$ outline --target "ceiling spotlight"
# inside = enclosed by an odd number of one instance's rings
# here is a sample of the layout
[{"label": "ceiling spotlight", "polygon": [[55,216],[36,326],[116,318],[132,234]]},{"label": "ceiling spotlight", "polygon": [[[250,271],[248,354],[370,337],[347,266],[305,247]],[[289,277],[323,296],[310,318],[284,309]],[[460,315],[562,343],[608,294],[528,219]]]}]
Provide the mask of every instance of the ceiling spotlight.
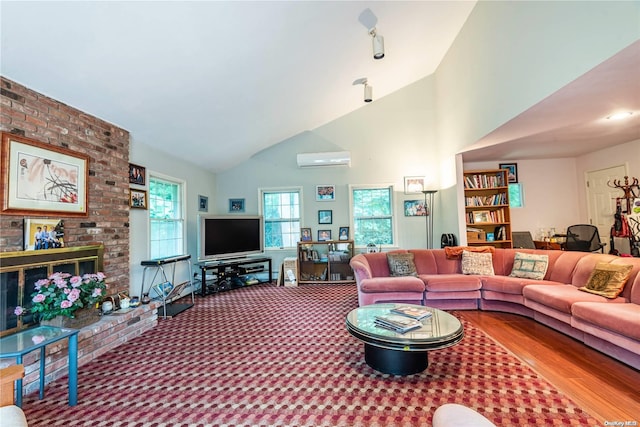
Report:
[{"label": "ceiling spotlight", "polygon": [[634,113],[630,111],[626,111],[628,112],[621,112],[613,114],[607,117],[608,120],[620,120],[625,119],[629,117]]},{"label": "ceiling spotlight", "polygon": [[368,81],[366,77],[364,78],[356,79],[353,83],[353,85],[360,85],[360,84],[364,85],[364,102],[371,102],[372,100],[372,86],[368,85]]},{"label": "ceiling spotlight", "polygon": [[374,27],[368,31],[371,36],[372,36],[373,54],[374,59],[380,59],[384,58],[385,54],[384,49],[384,39],[381,35],[377,34],[376,28]]}]

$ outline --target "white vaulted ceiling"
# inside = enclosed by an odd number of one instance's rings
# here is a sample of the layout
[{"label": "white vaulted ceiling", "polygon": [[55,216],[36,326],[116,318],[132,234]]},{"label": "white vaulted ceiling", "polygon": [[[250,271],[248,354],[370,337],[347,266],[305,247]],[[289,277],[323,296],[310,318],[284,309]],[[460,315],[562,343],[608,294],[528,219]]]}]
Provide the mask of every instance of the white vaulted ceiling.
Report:
[{"label": "white vaulted ceiling", "polygon": [[[17,82],[131,131],[132,139],[184,158],[216,173],[238,164],[260,150],[331,121],[363,106],[361,86],[352,86],[353,80],[367,76],[374,89],[375,100],[433,73],[474,7],[476,1],[312,1],[306,2],[178,1],[61,1],[27,2],[4,1],[0,2],[2,47],[1,74]],[[358,16],[368,8],[377,19],[378,32],[385,37],[386,58],[377,61],[372,58],[371,38]]]}]

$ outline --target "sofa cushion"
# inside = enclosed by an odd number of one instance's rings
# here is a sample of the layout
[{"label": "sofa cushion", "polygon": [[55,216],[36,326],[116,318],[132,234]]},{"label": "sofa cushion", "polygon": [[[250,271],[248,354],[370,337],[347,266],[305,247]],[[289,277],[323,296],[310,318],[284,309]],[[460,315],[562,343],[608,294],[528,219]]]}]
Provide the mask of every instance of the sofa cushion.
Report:
[{"label": "sofa cushion", "polygon": [[525,286],[536,284],[545,285],[563,285],[560,283],[551,281],[526,279],[515,277],[494,275],[496,276],[486,276],[482,277],[482,290],[489,290],[504,293],[522,295]]},{"label": "sofa cushion", "polygon": [[605,263],[598,263],[590,276],[586,286],[579,288],[579,290],[603,296],[610,299],[615,298],[621,293],[630,276],[633,266],[631,265],[620,265]]},{"label": "sofa cushion", "polygon": [[640,329],[638,326],[638,320],[640,317],[640,305],[629,303],[617,304],[613,304],[590,302],[580,302],[572,305],[572,315],[576,318],[597,326],[601,328],[610,330],[633,339],[640,340]]},{"label": "sofa cushion", "polygon": [[481,277],[475,276],[466,276],[458,274],[438,274],[434,275],[419,275],[419,278],[425,282],[427,292],[441,292],[464,291],[473,291],[481,289],[482,286]]},{"label": "sofa cushion", "polygon": [[388,261],[390,275],[395,277],[400,276],[417,276],[416,267],[414,261],[414,253],[387,253],[387,263]]},{"label": "sofa cushion", "polygon": [[366,279],[362,280],[360,284],[360,290],[367,293],[382,292],[424,292],[425,288],[424,282],[418,278],[413,276],[403,276],[401,277],[385,277]]},{"label": "sofa cushion", "polygon": [[482,253],[472,252],[464,250],[462,254],[462,274],[485,275],[494,275],[494,272],[492,260],[492,255],[490,252],[486,253]]},{"label": "sofa cushion", "polygon": [[513,267],[510,276],[514,277],[540,280],[544,279],[549,263],[549,259],[547,255],[541,254],[529,254],[520,252],[516,252],[514,259]]},{"label": "sofa cushion", "polygon": [[536,285],[527,285],[523,290],[523,294],[525,298],[525,305],[527,300],[533,301],[556,310],[567,314],[571,314],[571,305],[577,302],[614,302],[623,303],[626,301],[622,298],[612,299],[610,300],[598,295],[582,292],[572,285]]}]

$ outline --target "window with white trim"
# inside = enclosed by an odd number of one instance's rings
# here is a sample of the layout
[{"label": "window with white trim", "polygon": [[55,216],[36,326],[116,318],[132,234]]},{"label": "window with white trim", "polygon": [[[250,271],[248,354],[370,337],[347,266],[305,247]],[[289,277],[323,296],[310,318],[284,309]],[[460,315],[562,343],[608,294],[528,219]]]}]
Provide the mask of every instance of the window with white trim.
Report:
[{"label": "window with white trim", "polygon": [[363,187],[351,186],[351,199],[353,218],[353,235],[356,246],[366,246],[373,243],[377,246],[394,246],[394,240],[393,186],[379,187]]},{"label": "window with white trim", "polygon": [[262,203],[261,208],[264,219],[264,241],[265,249],[274,249],[295,248],[300,238],[301,195],[301,188],[293,188],[291,189],[261,190],[261,199]]},{"label": "window with white trim", "polygon": [[154,176],[149,174],[149,207],[150,229],[150,258],[155,258],[185,254],[184,200],[184,182],[170,178]]}]

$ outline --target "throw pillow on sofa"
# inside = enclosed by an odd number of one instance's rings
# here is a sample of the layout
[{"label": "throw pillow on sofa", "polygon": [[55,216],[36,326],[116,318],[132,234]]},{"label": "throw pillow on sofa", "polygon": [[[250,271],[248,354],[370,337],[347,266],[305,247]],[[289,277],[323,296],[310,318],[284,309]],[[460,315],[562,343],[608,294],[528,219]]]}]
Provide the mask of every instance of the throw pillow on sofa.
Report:
[{"label": "throw pillow on sofa", "polygon": [[538,280],[543,280],[547,271],[549,262],[548,255],[539,255],[516,252],[514,259],[513,267],[509,277],[514,277]]},{"label": "throw pillow on sofa", "polygon": [[462,253],[462,261],[461,265],[463,274],[484,275],[494,275],[494,271],[492,261],[492,255],[490,252],[486,253],[482,253],[472,252],[464,250]]},{"label": "throw pillow on sofa", "polygon": [[387,253],[387,259],[391,277],[392,276],[417,276],[417,272],[414,261],[414,253]]},{"label": "throw pillow on sofa", "polygon": [[632,269],[632,265],[624,265],[604,263],[598,263],[590,276],[586,286],[579,288],[579,290],[603,296],[612,299],[617,297],[622,291],[631,274]]}]

